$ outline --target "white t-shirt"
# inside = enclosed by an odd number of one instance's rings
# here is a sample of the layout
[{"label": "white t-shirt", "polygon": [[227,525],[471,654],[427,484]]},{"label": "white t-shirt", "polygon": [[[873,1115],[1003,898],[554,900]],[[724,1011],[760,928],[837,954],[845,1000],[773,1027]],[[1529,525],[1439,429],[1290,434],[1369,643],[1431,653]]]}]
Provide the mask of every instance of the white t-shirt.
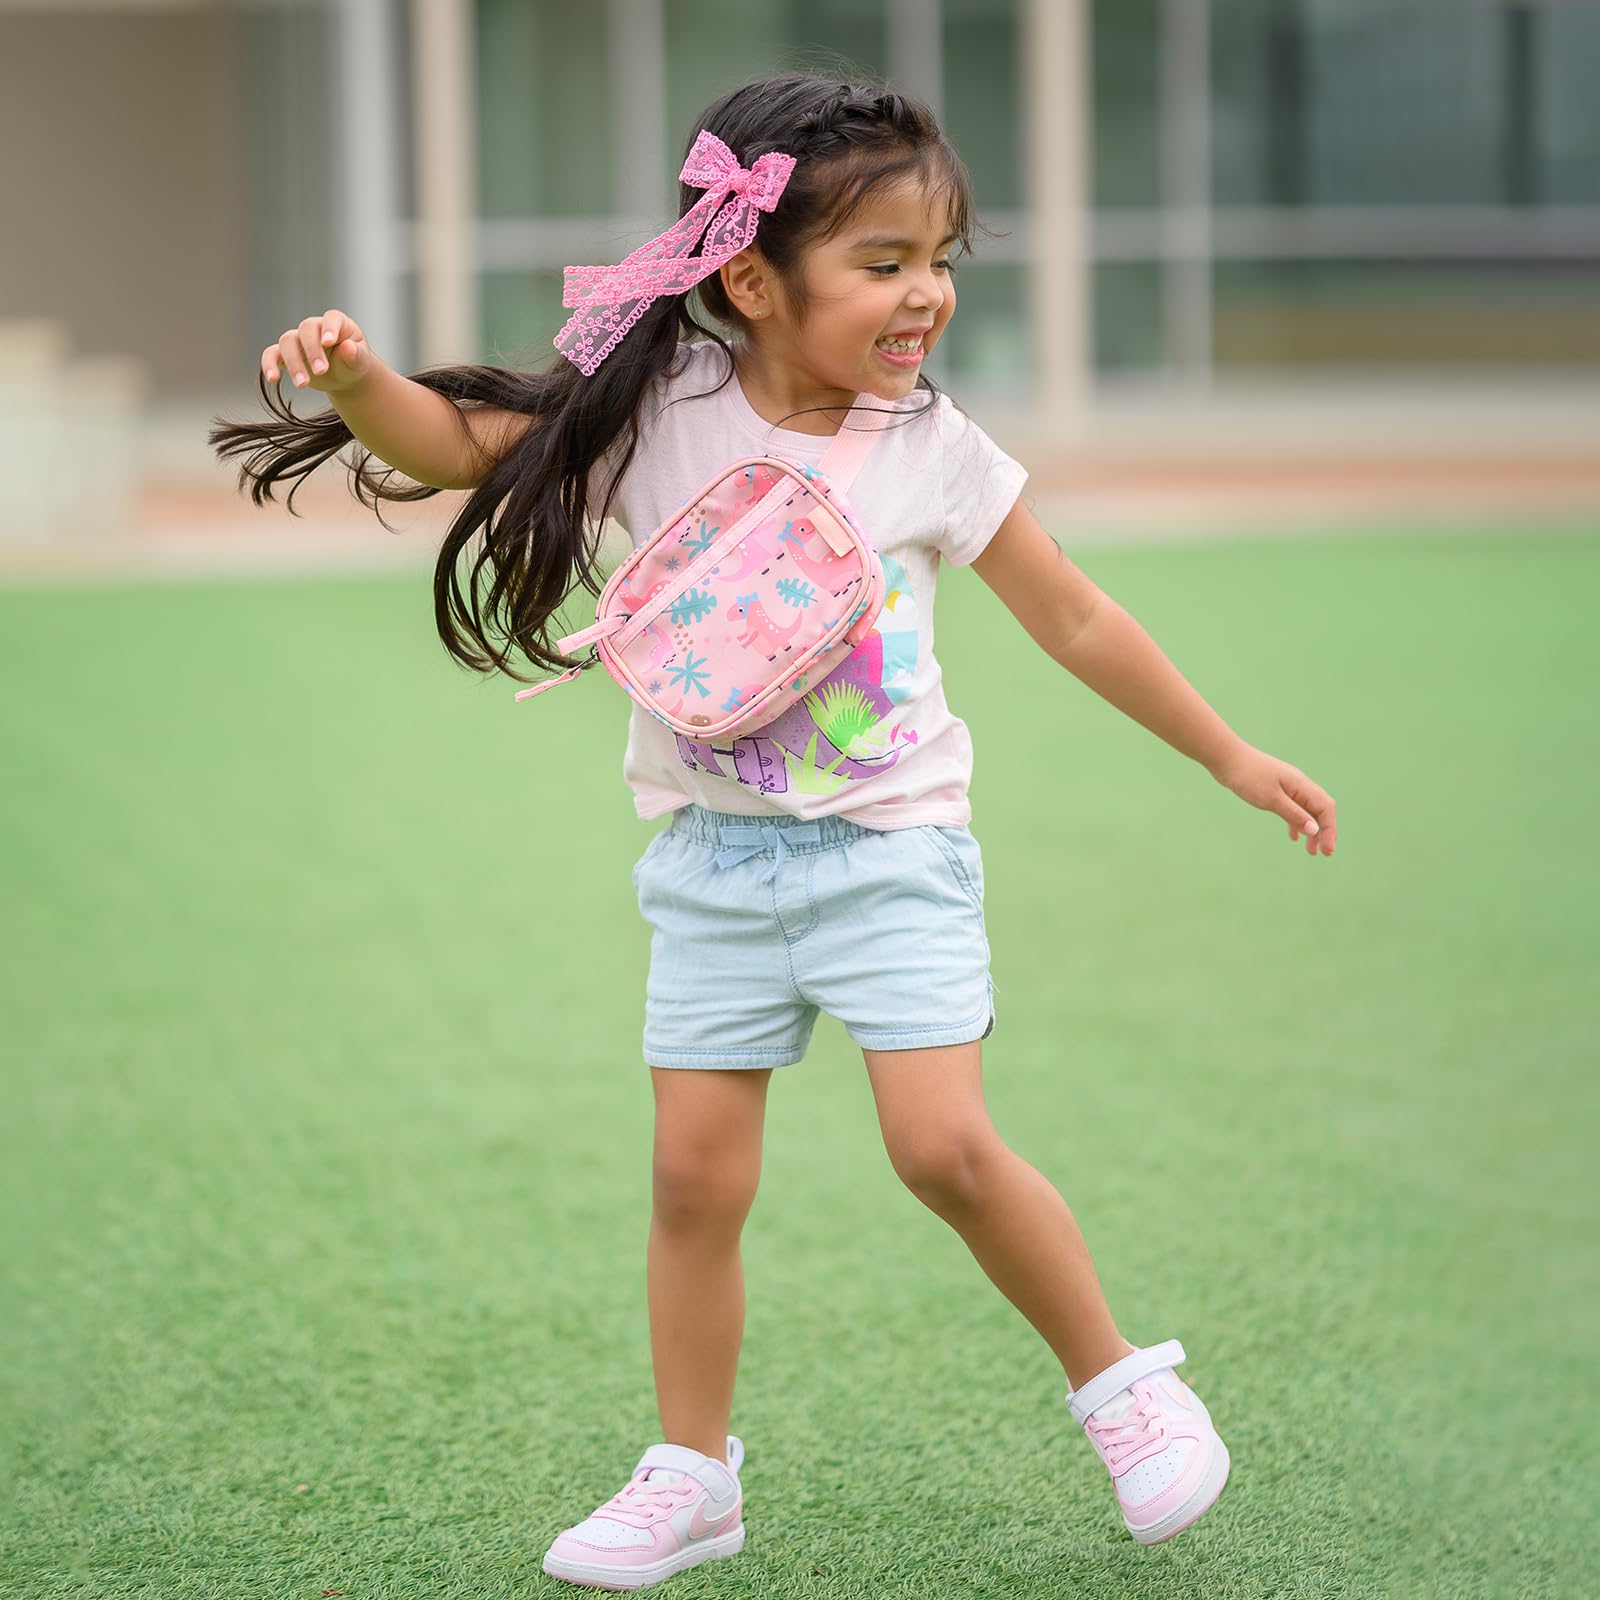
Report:
[{"label": "white t-shirt", "polygon": [[[845,496],[880,555],[888,596],[872,633],[809,694],[771,724],[733,741],[691,742],[633,705],[623,766],[639,818],[654,818],[688,804],[749,816],[840,814],[866,827],[889,829],[926,824],[963,826],[970,822],[971,741],[966,726],[947,706],[934,650],[933,619],[938,563],[967,566],[980,554],[1017,499],[1028,473],[942,394],[927,415],[887,425]],[[798,464],[818,465],[831,439],[771,426],[752,407],[720,346],[699,340],[680,345],[677,358],[644,398],[638,449],[613,499],[610,513],[640,546],[719,469],[751,454],[769,453]],[[613,467],[609,454],[590,471],[591,511]],[[897,404],[908,413],[929,405],[928,390],[917,390]],[[829,696],[828,685],[848,686],[859,693]],[[729,381],[717,393],[698,398],[726,375]],[[829,721],[829,706],[846,711],[839,721]]]}]

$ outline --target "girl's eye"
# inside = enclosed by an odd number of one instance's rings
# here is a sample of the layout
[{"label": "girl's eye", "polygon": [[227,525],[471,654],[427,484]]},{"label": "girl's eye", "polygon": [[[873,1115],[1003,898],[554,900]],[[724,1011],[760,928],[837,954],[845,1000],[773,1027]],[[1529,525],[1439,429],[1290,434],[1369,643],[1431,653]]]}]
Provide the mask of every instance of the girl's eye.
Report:
[{"label": "girl's eye", "polygon": [[[874,266],[867,268],[870,272],[882,274],[892,273],[899,270],[897,263],[883,266]],[[934,263],[935,266],[943,267],[953,273],[956,269],[954,262],[947,258]]]}]

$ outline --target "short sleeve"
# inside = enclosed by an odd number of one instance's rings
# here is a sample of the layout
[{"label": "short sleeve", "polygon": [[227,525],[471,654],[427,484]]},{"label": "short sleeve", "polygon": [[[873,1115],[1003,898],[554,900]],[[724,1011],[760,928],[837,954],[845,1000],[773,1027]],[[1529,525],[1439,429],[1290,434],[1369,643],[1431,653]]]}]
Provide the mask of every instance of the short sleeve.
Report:
[{"label": "short sleeve", "polygon": [[939,399],[942,445],[941,489],[942,493],[941,531],[937,549],[951,566],[965,567],[979,556],[1014,505],[1029,475],[1025,467],[999,447],[973,420],[955,406],[946,392]]}]

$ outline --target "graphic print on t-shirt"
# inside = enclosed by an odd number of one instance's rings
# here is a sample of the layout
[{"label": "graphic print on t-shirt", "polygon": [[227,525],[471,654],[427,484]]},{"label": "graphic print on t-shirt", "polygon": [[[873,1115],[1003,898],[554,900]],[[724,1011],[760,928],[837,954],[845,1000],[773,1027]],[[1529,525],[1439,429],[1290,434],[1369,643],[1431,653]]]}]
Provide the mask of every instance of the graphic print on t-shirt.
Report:
[{"label": "graphic print on t-shirt", "polygon": [[791,791],[820,795],[835,794],[849,783],[874,776],[897,764],[903,747],[917,743],[917,735],[894,715],[895,707],[907,697],[918,658],[917,601],[903,564],[880,552],[886,584],[885,603],[873,628],[849,656],[774,722],[727,743],[698,741],[676,734],[678,753],[686,768],[730,779],[767,794]]}]

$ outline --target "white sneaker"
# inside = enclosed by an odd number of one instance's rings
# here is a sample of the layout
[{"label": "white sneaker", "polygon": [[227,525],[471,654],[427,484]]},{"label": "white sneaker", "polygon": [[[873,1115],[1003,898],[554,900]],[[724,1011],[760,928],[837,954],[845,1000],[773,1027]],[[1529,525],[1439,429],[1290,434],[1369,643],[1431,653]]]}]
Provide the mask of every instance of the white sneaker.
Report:
[{"label": "white sneaker", "polygon": [[1110,1474],[1126,1527],[1136,1541],[1147,1545],[1167,1540],[1199,1519],[1217,1500],[1229,1476],[1230,1456],[1202,1401],[1171,1369],[1186,1358],[1181,1342],[1172,1339],[1152,1348],[1136,1350],[1067,1395],[1071,1415],[1081,1425]]},{"label": "white sneaker", "polygon": [[736,1554],[743,1548],[742,1491],[737,1473],[745,1452],[739,1437],[729,1435],[727,1464],[687,1447],[668,1443],[654,1444],[644,1452],[628,1484],[587,1519],[559,1535],[544,1556],[543,1572],[573,1583],[611,1590],[634,1590],[647,1587],[703,1561]]}]

